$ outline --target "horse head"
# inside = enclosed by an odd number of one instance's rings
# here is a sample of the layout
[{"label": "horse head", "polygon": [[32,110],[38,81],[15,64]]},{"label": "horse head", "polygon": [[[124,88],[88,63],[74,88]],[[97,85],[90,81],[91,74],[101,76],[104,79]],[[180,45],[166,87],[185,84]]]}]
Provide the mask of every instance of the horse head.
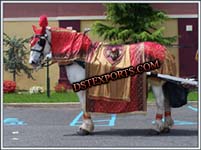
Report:
[{"label": "horse head", "polygon": [[41,16],[40,19],[39,24],[41,27],[42,28],[37,28],[37,27],[33,25],[34,36],[32,38],[30,42],[30,47],[31,51],[30,54],[29,63],[35,68],[39,66],[41,66],[42,62],[47,59],[51,59],[52,58],[51,47],[51,34],[50,29],[51,28],[47,27],[47,20],[46,16]]},{"label": "horse head", "polygon": [[35,68],[39,66],[47,59],[51,59],[55,62],[62,63],[69,63],[75,60],[85,60],[86,55],[88,52],[92,43],[90,39],[86,34],[89,30],[88,28],[84,33],[80,33],[74,30],[65,28],[51,27],[51,28],[46,25],[48,25],[46,16],[44,17],[45,16],[41,17],[40,18],[39,22],[40,28],[36,28],[36,26],[33,26],[34,35],[32,39],[30,44],[31,46],[31,50],[29,62]]}]

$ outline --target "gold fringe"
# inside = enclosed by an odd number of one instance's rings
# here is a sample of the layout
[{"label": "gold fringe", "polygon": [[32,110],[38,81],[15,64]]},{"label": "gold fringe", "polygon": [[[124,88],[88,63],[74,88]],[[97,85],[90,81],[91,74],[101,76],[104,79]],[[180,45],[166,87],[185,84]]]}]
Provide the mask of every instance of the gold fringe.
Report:
[{"label": "gold fringe", "polygon": [[[132,115],[147,115],[147,112],[146,111],[134,111],[134,112],[118,113],[116,115],[118,115],[118,116],[129,115],[129,114],[132,114]],[[112,113],[103,113],[103,112],[87,112],[87,113],[90,113],[92,115],[94,114],[94,115],[102,115],[102,114],[105,114],[105,115],[112,114]],[[115,113],[114,114],[115,114]]]},{"label": "gold fringe", "polygon": [[163,61],[160,68],[153,71],[154,72],[162,74],[168,74],[174,76],[176,75],[176,63],[174,55],[167,50],[166,50],[165,54],[165,58],[164,63]]},{"label": "gold fringe", "polygon": [[[162,63],[160,68],[153,71],[151,72],[157,73],[164,74],[173,75],[171,76],[176,76],[177,72],[176,67],[176,63],[174,55],[167,50],[166,49],[165,55],[165,59]],[[160,85],[161,84],[165,82],[160,79],[154,77],[150,77],[152,78],[149,78],[151,83],[156,85]]]}]

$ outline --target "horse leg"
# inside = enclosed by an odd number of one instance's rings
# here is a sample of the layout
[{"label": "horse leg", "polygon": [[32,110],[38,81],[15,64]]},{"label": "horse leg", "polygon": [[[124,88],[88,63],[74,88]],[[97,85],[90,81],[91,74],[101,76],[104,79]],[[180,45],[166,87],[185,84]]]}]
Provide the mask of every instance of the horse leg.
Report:
[{"label": "horse leg", "polygon": [[82,109],[84,113],[83,114],[82,119],[83,117],[83,121],[82,125],[79,126],[79,130],[77,132],[78,135],[87,135],[91,133],[92,131],[93,133],[94,128],[94,124],[91,118],[91,117],[90,113],[86,112],[85,109],[86,93],[86,91],[81,91],[77,92],[78,97],[79,97]]},{"label": "horse leg", "polygon": [[164,127],[164,125],[162,121],[164,109],[164,97],[163,90],[161,85],[152,85],[152,89],[156,99],[156,104],[157,110],[155,118],[154,130],[156,131],[157,135],[158,134],[163,131]]},{"label": "horse leg", "polygon": [[165,119],[164,128],[164,132],[169,132],[171,127],[174,125],[174,122],[171,116],[171,107],[168,99],[166,97],[165,99]]},{"label": "horse leg", "polygon": [[[83,122],[81,126],[79,127],[79,131],[77,133],[80,135],[86,135],[93,131],[94,129],[94,125],[92,120],[90,114],[85,111],[86,94],[86,91],[80,91],[76,93],[78,95],[81,106],[84,113],[83,114]],[[73,65],[66,66],[67,75],[70,82],[71,83],[77,82],[85,79],[85,69],[81,67],[81,66],[76,63],[71,64]]]}]

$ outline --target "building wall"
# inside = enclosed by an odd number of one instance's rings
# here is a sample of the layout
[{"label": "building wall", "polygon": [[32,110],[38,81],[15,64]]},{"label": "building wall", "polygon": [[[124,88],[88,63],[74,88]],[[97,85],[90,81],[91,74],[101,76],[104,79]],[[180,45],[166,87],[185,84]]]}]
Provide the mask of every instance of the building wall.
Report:
[{"label": "building wall", "polygon": [[[8,34],[10,36],[15,36],[24,38],[31,37],[33,34],[32,25],[34,25],[38,26],[38,22],[36,21],[4,21],[3,26],[4,33]],[[16,80],[17,84],[17,88],[23,90],[25,89],[26,90],[33,86],[34,86],[38,85],[43,87],[46,88],[46,68],[44,68],[32,74],[33,76],[36,80],[28,79],[26,75],[22,73],[21,76],[17,76]],[[51,90],[54,90],[54,87],[58,81],[59,77],[59,68],[57,64],[55,64],[50,67],[50,78],[51,84],[50,82]],[[83,32],[85,28],[90,28],[91,26],[95,21],[96,20],[84,20],[80,22],[80,31]],[[88,34],[92,40],[93,41],[104,41],[96,35],[91,32],[88,33],[90,34]],[[4,74],[4,80],[12,80],[12,74],[4,70],[3,76]],[[53,27],[57,27],[59,26],[59,22],[57,21],[49,21],[49,26]],[[27,47],[28,48],[29,48],[28,44]]]},{"label": "building wall", "polygon": [[[6,21],[3,23],[4,27],[4,32],[8,34],[9,36],[13,36],[15,35],[19,37],[23,37],[24,38],[32,36],[33,32],[32,29],[32,25],[36,25],[39,23],[37,22],[33,22],[29,21],[25,22],[26,21],[14,22],[11,21],[7,22]],[[27,79],[26,75],[22,74],[21,76],[17,76],[17,83],[18,89],[28,89],[33,86],[38,85],[43,86],[45,89],[46,85],[46,69],[44,68],[34,73],[33,74],[33,75],[36,80],[34,81],[30,79]],[[173,36],[178,34],[178,30],[177,19],[171,19],[164,23],[165,30],[164,34],[167,36]],[[51,90],[53,90],[59,78],[59,68],[57,64],[55,64],[50,67]],[[102,21],[100,20],[84,20],[80,21],[80,31],[83,32],[85,28],[91,28],[92,24],[96,21]],[[91,38],[93,42],[98,41],[102,41],[104,40],[91,32],[88,33],[88,34],[90,38]],[[167,48],[175,55],[178,68],[179,67],[178,58],[178,48]],[[13,75],[4,70],[4,80],[11,80]],[[49,26],[56,27],[58,27],[58,21],[49,21]],[[105,23],[106,21],[101,20]]]},{"label": "building wall", "polygon": [[[165,22],[163,26],[165,27],[164,35],[168,37],[169,36],[178,36],[178,19],[169,19],[169,20]],[[180,68],[179,63],[179,54],[178,54],[179,52],[178,47],[167,47],[168,50],[171,51],[171,52],[175,57],[177,69],[177,76],[179,76],[179,66]],[[178,45],[178,37],[177,40],[175,43],[175,45]]]},{"label": "building wall", "polygon": [[196,2],[193,3],[193,0],[192,3],[185,3],[185,1],[182,2],[184,3],[152,3],[151,5],[154,9],[159,10],[165,11],[168,14],[173,15],[178,14],[176,15],[191,14],[198,14],[198,3]]},{"label": "building wall", "polygon": [[[33,35],[32,24],[36,25],[39,23],[35,22],[5,22],[3,23],[4,29],[4,33],[8,34],[10,36],[15,36],[25,38],[29,37]],[[33,72],[33,77],[37,80],[28,79],[26,75],[22,73],[21,76],[17,76],[16,81],[17,79],[17,88],[20,89],[28,89],[33,86],[39,85],[44,87],[45,89],[46,87],[46,69],[44,68],[34,73]],[[54,87],[58,81],[59,73],[59,69],[57,64],[55,64],[50,67],[50,69],[51,89],[55,88]],[[12,74],[4,70],[3,77],[4,80],[12,80]],[[58,26],[58,22],[56,21],[50,21],[49,24],[51,26]],[[28,46],[27,44],[27,48],[29,48]]]},{"label": "building wall", "polygon": [[[100,20],[82,20],[80,23],[80,31],[83,32],[84,32],[84,29],[87,28],[91,28],[92,26],[96,21],[100,21],[106,23],[106,21]],[[93,42],[99,41],[103,41],[103,38],[97,36],[99,35],[96,34],[91,31],[89,32],[88,33],[89,38],[90,37]]]},{"label": "building wall", "polygon": [[[44,12],[49,16],[53,17],[64,16],[103,16],[106,9],[105,8],[102,3],[72,3],[66,2],[68,3],[5,3],[3,7],[4,9],[4,18],[8,18],[27,17],[37,17],[44,13]],[[198,4],[197,2],[191,3],[152,3],[151,5],[154,9],[161,10],[165,11],[168,14],[174,15],[177,14],[198,14]]]}]

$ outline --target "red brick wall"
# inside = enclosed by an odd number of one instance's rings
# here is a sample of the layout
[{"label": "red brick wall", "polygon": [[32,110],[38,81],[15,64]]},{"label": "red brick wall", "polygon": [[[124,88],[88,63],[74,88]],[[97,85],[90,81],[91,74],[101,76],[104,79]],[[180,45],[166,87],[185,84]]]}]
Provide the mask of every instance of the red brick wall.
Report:
[{"label": "red brick wall", "polygon": [[[4,16],[5,18],[26,17],[37,17],[44,13],[50,17],[65,16],[102,16],[104,15],[105,7],[100,3],[64,3],[66,4],[58,3],[31,3],[5,3],[3,9],[4,7]],[[198,4],[188,3],[183,4],[177,3],[154,3],[156,4],[151,4],[152,7],[159,10],[163,10],[167,12],[169,14],[197,14],[198,12]]]},{"label": "red brick wall", "polygon": [[21,3],[16,4],[12,4],[8,3],[10,4],[4,4],[4,17],[8,18],[11,17],[11,18],[18,17],[37,17],[44,13],[50,17],[65,16],[92,16],[97,15],[95,16],[100,16],[104,15],[104,10],[105,10],[102,4],[86,4],[80,3],[74,4],[70,3],[60,4],[59,3],[55,4],[47,3],[33,4],[27,3],[29,4]]},{"label": "red brick wall", "polygon": [[173,3],[175,4],[169,3],[164,4],[154,3],[156,4],[151,4],[151,5],[154,9],[161,10],[162,10],[168,13],[169,14],[198,14],[198,4],[194,3],[195,4],[191,3],[190,4],[186,3],[182,3],[184,4],[178,3]]}]

